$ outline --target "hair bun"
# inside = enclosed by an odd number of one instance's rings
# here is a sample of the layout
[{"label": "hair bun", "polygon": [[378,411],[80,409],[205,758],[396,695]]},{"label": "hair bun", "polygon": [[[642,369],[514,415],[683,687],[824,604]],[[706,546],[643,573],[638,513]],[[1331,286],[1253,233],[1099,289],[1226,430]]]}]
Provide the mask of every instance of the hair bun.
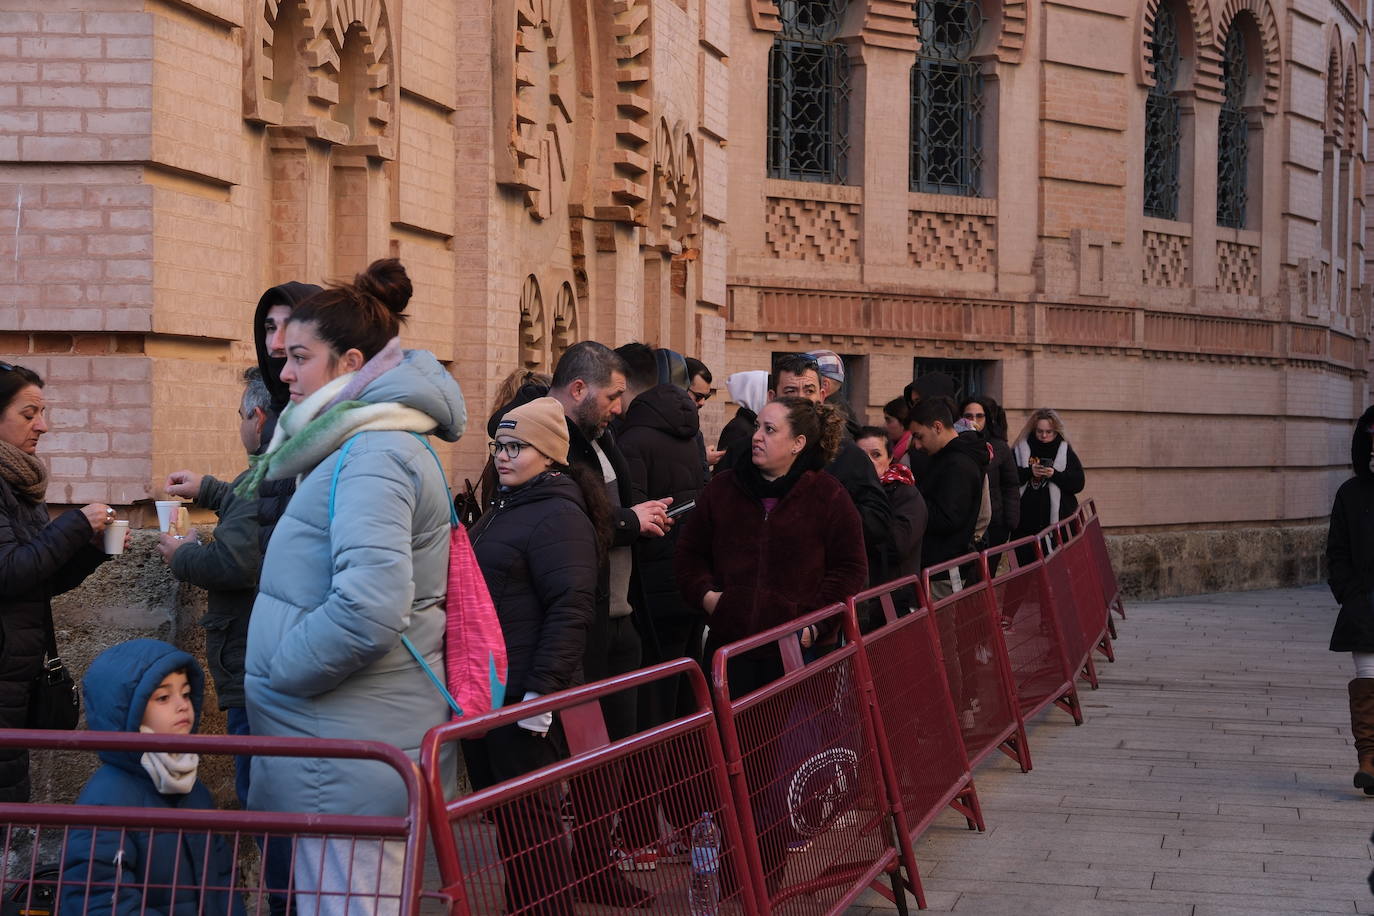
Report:
[{"label": "hair bun", "polygon": [[399,259],[395,258],[385,258],[374,261],[366,270],[355,277],[353,286],[360,291],[373,297],[393,313],[399,316],[403,313],[413,293],[412,283]]}]

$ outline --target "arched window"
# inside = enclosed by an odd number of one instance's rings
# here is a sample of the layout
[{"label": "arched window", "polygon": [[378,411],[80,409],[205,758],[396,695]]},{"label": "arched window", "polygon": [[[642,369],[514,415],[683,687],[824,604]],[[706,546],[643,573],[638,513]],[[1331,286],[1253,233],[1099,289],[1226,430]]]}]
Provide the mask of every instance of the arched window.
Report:
[{"label": "arched window", "polygon": [[1175,92],[1179,77],[1181,58],[1177,19],[1169,3],[1161,2],[1156,10],[1150,42],[1150,62],[1154,83],[1149,89],[1146,101],[1144,164],[1144,212],[1146,216],[1174,220],[1179,216],[1181,127],[1180,104]]},{"label": "arched window", "polygon": [[769,56],[768,168],[770,178],[839,183],[846,181],[846,161],[849,147],[848,130],[849,69],[846,48],[836,40],[848,0],[778,0],[781,28]]},{"label": "arched window", "polygon": [[1236,16],[1228,30],[1223,57],[1223,100],[1218,122],[1217,209],[1218,226],[1240,229],[1245,228],[1248,197],[1249,145],[1247,114],[1244,110],[1250,66],[1247,56],[1247,44],[1240,16]]},{"label": "arched window", "polygon": [[919,47],[917,60],[911,71],[911,143],[910,188],[915,191],[973,196],[979,195],[982,166],[982,79],[978,64],[973,58],[985,21],[979,0],[915,0],[915,15]]}]

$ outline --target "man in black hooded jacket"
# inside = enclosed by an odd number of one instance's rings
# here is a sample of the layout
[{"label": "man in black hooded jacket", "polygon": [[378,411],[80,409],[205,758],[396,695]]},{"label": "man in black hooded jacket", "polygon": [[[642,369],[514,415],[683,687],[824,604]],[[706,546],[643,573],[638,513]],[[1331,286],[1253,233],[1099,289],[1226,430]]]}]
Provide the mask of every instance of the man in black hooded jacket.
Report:
[{"label": "man in black hooded jacket", "polygon": [[[917,478],[917,484],[927,504],[928,520],[922,547],[922,569],[965,555],[973,549],[973,536],[981,503],[988,456],[986,446],[975,432],[958,433],[954,431],[953,404],[947,397],[935,397],[921,400],[913,409],[910,424],[915,442],[930,458],[923,475]],[[931,582],[932,599],[952,593],[953,585],[948,574],[943,574]]]}]

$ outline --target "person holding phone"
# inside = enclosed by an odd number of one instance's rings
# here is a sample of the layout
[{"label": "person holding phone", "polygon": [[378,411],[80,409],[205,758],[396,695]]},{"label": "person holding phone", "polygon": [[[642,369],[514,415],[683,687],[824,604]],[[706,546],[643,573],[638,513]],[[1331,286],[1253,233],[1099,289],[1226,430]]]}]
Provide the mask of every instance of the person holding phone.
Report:
[{"label": "person holding phone", "polygon": [[[1021,488],[1019,523],[1012,537],[1017,538],[1038,534],[1050,525],[1070,516],[1078,507],[1077,494],[1084,490],[1085,476],[1081,462],[1065,436],[1065,427],[1058,413],[1051,408],[1039,408],[1032,413],[1013,445]],[[1023,563],[1034,558],[1021,556]]]}]

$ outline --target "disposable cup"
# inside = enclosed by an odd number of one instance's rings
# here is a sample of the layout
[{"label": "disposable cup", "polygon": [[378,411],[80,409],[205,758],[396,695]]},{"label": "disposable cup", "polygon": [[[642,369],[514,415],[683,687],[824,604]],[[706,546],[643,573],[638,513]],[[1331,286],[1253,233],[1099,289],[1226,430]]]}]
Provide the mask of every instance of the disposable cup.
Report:
[{"label": "disposable cup", "polygon": [[159,500],[155,502],[159,523],[159,530],[163,533],[168,532],[177,515],[177,511],[181,506],[181,502],[177,500]]},{"label": "disposable cup", "polygon": [[103,535],[104,540],[103,547],[105,553],[109,555],[118,555],[124,552],[125,537],[129,528],[129,520],[116,520],[109,523],[105,529]]}]

